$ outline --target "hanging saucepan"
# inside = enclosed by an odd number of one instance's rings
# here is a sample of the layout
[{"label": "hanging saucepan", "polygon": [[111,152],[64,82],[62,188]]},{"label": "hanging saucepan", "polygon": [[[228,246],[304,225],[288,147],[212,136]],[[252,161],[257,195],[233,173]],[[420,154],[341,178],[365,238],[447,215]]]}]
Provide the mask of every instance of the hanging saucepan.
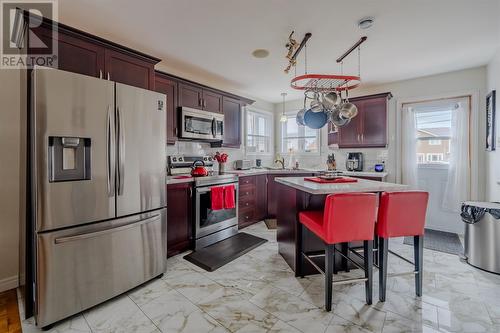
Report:
[{"label": "hanging saucepan", "polygon": [[296,117],[296,121],[298,125],[303,126],[305,125],[304,120],[304,116],[307,111],[305,107],[298,112]]},{"label": "hanging saucepan", "polygon": [[319,129],[326,125],[328,121],[328,117],[327,113],[323,111],[321,112],[315,112],[310,109],[310,110],[306,111],[304,115],[304,120],[305,126],[306,126],[313,129]]},{"label": "hanging saucepan", "polygon": [[298,112],[296,117],[296,121],[298,125],[303,126],[305,125],[304,120],[304,115],[306,112],[307,111],[306,104],[307,94],[304,98],[304,104],[302,109]]},{"label": "hanging saucepan", "polygon": [[339,107],[339,113],[341,117],[347,119],[351,119],[355,117],[358,113],[358,108],[352,103],[348,102],[343,104]]},{"label": "hanging saucepan", "polygon": [[311,102],[310,103],[310,109],[314,112],[322,112],[324,108],[323,105],[320,100],[320,96],[319,93],[315,92]]},{"label": "hanging saucepan", "polygon": [[326,109],[333,109],[339,102],[340,99],[337,93],[335,92],[329,92],[324,95],[323,96],[322,102]]},{"label": "hanging saucepan", "polygon": [[343,118],[340,114],[339,109],[334,109],[330,114],[329,121],[330,121],[335,125],[338,127],[341,127],[347,125],[350,121],[350,119],[348,118]]}]

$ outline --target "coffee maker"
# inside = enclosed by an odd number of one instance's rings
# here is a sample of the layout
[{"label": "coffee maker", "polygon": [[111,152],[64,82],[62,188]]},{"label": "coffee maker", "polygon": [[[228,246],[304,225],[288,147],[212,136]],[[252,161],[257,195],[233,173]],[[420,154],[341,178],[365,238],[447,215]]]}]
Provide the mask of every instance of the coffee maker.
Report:
[{"label": "coffee maker", "polygon": [[346,169],[349,171],[363,171],[363,154],[359,152],[354,152],[352,153],[348,153],[347,159],[346,162]]}]

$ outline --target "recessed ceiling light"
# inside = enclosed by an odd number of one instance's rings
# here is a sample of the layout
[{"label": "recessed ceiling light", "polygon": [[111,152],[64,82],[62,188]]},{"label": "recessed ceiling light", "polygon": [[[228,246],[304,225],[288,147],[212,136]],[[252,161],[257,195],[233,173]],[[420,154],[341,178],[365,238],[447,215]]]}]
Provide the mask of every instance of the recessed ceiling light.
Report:
[{"label": "recessed ceiling light", "polygon": [[374,18],[372,17],[365,17],[358,21],[358,27],[361,29],[369,29],[374,23]]},{"label": "recessed ceiling light", "polygon": [[257,58],[267,58],[265,57],[269,56],[269,51],[265,49],[257,49],[252,52],[252,55]]}]

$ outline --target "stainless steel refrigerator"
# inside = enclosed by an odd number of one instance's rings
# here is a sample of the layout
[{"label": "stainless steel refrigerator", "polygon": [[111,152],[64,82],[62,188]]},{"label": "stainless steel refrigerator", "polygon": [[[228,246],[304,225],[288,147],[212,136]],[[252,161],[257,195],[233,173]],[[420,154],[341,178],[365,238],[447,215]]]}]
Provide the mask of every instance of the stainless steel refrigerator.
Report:
[{"label": "stainless steel refrigerator", "polygon": [[35,318],[38,326],[44,327],[107,300],[166,272],[166,191],[165,187],[166,167],[166,95],[113,82],[58,70],[38,68],[32,71],[30,120],[31,184],[34,272],[33,277]]}]

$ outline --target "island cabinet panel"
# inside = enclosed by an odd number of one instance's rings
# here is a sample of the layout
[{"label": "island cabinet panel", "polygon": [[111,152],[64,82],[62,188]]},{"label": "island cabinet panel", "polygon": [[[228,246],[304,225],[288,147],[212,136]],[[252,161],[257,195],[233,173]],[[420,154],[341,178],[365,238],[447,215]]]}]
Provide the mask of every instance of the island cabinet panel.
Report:
[{"label": "island cabinet panel", "polygon": [[202,102],[203,94],[203,90],[201,87],[186,83],[179,83],[179,94],[178,92],[179,99],[179,106],[181,106],[199,109],[203,108]]},{"label": "island cabinet panel", "polygon": [[267,189],[267,218],[276,218],[277,214],[278,205],[278,201],[280,200],[278,188],[279,188],[279,184],[275,180],[275,178],[282,177],[308,177],[314,175],[311,173],[294,173],[292,174],[288,173],[283,174],[269,174],[267,177],[268,184]]},{"label": "island cabinet panel", "polygon": [[156,72],[155,79],[155,91],[162,93],[166,95],[167,103],[166,111],[167,113],[167,144],[173,144],[177,141],[178,129],[178,112],[177,107],[178,103],[177,100],[178,82],[174,79],[160,72]]},{"label": "island cabinet panel", "polygon": [[236,99],[224,96],[223,99],[224,126],[223,145],[225,147],[236,148],[240,148],[241,144],[241,114],[242,102]]},{"label": "island cabinet panel", "polygon": [[193,222],[192,209],[193,195],[191,183],[183,183],[177,184],[167,185],[167,256],[170,257],[190,249],[192,248],[193,230]]},{"label": "island cabinet panel", "polygon": [[154,64],[147,63],[127,54],[117,51],[109,49],[105,49],[105,68],[106,74],[105,78],[111,80],[129,85],[146,89],[153,90],[154,86]]},{"label": "island cabinet panel", "polygon": [[338,129],[338,133],[328,133],[328,145],[337,145],[341,148],[358,148],[387,147],[387,118],[388,100],[393,96],[389,93],[357,97],[349,100],[358,107],[358,115],[352,119],[350,123]]}]

